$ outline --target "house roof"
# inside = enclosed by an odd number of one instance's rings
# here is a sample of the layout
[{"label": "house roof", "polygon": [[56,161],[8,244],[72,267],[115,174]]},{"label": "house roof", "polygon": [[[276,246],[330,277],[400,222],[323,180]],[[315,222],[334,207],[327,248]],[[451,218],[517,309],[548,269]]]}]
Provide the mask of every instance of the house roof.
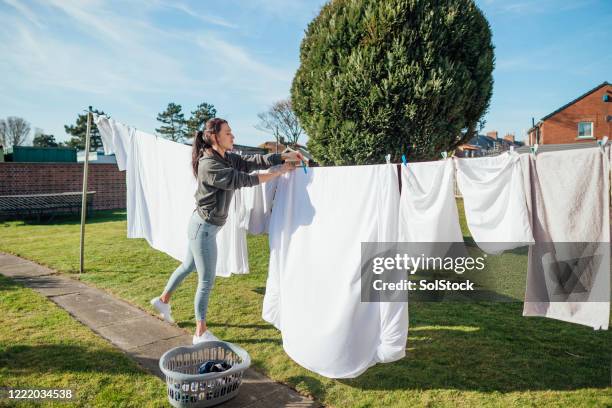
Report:
[{"label": "house roof", "polygon": [[[272,148],[277,146],[277,145],[283,149],[288,146],[288,143],[282,143],[274,141],[267,141],[257,146],[260,148]],[[305,146],[298,144],[294,145],[301,148],[304,148]]]},{"label": "house roof", "polygon": [[463,150],[471,150],[476,151],[481,149],[480,146],[476,146],[468,144],[463,144],[465,145],[460,145],[459,148]]},{"label": "house roof", "polygon": [[522,146],[524,143],[520,141],[513,141],[501,138],[493,138],[489,136],[483,135],[476,135],[469,140],[466,144],[473,146],[477,146],[482,149],[486,150],[490,149],[494,147],[496,143],[503,145],[507,145]]},{"label": "house roof", "polygon": [[[570,106],[589,95],[603,87],[611,84],[606,81],[599,85],[582,95],[568,103],[559,108],[553,112],[547,115],[540,119],[540,121],[543,121],[549,118],[554,115]],[[531,130],[534,128],[530,129]]]},{"label": "house roof", "polygon": [[267,150],[259,147],[250,146],[246,145],[234,144],[233,147],[234,150],[249,151],[255,151],[263,153]]}]

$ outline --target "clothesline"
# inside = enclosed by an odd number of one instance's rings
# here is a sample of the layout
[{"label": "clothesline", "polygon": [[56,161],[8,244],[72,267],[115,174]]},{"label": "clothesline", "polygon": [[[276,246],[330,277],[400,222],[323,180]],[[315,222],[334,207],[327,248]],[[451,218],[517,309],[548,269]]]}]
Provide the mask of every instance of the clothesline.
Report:
[{"label": "clothesline", "polygon": [[[249,198],[250,189],[245,189],[241,201],[254,203],[244,207],[250,212],[248,224],[237,215],[241,237],[248,232],[269,232],[270,260],[262,316],[281,331],[285,350],[296,362],[322,375],[335,378],[355,377],[375,363],[393,361],[404,356],[408,327],[407,302],[363,303],[360,297],[360,242],[463,242],[453,187],[455,175],[463,196],[467,224],[476,244],[485,251],[496,253],[532,243],[549,242],[548,248],[530,245],[524,315],[547,317],[604,329],[608,328],[610,310],[609,295],[610,280],[609,255],[610,150],[608,146],[554,152],[539,151],[535,155],[507,152],[497,156],[477,158],[455,158],[429,162],[312,168],[308,173],[290,172],[264,185],[254,197]],[[151,246],[175,257],[182,256],[188,218],[194,206],[195,179],[191,172],[189,147],[138,131],[130,132],[127,126],[99,116],[96,120],[106,149],[116,152],[119,169],[126,169],[128,220],[128,237],[145,237]],[[583,256],[601,257],[602,262],[592,269],[592,279],[584,284],[588,291],[570,302],[558,302],[533,295],[552,287],[550,265]],[[593,247],[590,253],[574,253],[555,244],[562,241],[606,243],[605,248]],[[595,301],[594,287],[608,294],[605,301]],[[253,218],[262,222],[251,230]],[[398,182],[405,186],[399,193]]]}]

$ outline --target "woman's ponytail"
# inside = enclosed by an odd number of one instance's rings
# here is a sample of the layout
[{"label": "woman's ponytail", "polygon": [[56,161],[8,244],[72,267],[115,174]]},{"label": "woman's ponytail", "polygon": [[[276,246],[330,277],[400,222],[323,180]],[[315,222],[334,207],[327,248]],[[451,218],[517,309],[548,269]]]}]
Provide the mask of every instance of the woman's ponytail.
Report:
[{"label": "woman's ponytail", "polygon": [[212,134],[217,134],[220,132],[222,124],[227,123],[226,120],[219,118],[212,118],[205,123],[201,128],[195,132],[194,139],[192,146],[192,166],[194,175],[197,179],[198,169],[198,164],[200,159],[207,151],[213,147]]}]

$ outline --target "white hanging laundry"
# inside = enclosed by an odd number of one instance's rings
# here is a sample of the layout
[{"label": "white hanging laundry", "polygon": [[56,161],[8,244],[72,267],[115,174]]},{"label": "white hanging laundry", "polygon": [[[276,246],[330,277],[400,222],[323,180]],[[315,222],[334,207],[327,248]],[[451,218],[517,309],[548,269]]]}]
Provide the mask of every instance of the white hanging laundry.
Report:
[{"label": "white hanging laundry", "polygon": [[255,197],[255,192],[259,186],[260,189],[262,184],[258,184],[258,185],[248,188],[241,189],[242,197],[244,205],[243,204],[244,210],[244,215],[242,218],[242,222],[241,226],[249,233],[249,226],[254,205]]},{"label": "white hanging laundry", "polygon": [[404,357],[408,328],[408,306],[406,302],[361,302],[361,242],[396,242],[399,200],[396,166],[392,165],[368,165],[309,169],[307,175],[300,171],[289,172],[279,178],[269,230],[270,250],[270,263],[262,316],[281,331],[285,351],[298,364],[321,375],[332,378],[350,378],[358,376],[371,366],[379,362],[390,362]]},{"label": "white hanging laundry", "polygon": [[115,154],[115,156],[119,170],[122,171],[126,170],[127,154],[130,148],[131,138],[135,130],[126,126],[107,117],[102,115],[94,115],[94,121],[99,129],[104,149],[105,155]]},{"label": "white hanging laundry", "polygon": [[454,158],[457,170],[457,182],[463,198],[466,220],[473,238],[480,248],[486,252],[496,254],[533,243],[533,236],[528,218],[521,166],[519,155],[514,152],[507,152],[497,156],[476,158]]},{"label": "white hanging laundry", "polygon": [[131,148],[128,155],[127,177],[128,199],[128,238],[145,238],[152,247],[168,254],[177,260],[183,260],[188,248],[187,233],[187,226],[195,206],[193,197],[196,190],[196,181],[191,168],[191,149],[187,146],[148,134],[137,130],[132,139]]},{"label": "white hanging laundry", "polygon": [[244,192],[253,188],[242,188],[234,191],[232,201],[228,210],[228,217],[225,225],[219,231],[216,238],[218,255],[217,259],[216,276],[230,277],[233,274],[249,274],[248,253],[247,246],[245,218],[247,217],[247,210],[245,206]]},{"label": "white hanging laundry", "polygon": [[454,168],[451,158],[443,161],[411,163],[400,166],[402,188],[400,202],[399,221],[399,241],[410,242],[463,242],[454,192]]},{"label": "white hanging laundry", "polygon": [[589,326],[595,329],[608,329],[610,314],[610,222],[609,203],[610,169],[609,146],[604,153],[599,147],[539,153],[535,156],[527,154],[521,156],[525,177],[525,184],[535,240],[529,251],[527,281],[523,316],[540,316]]},{"label": "white hanging laundry", "polygon": [[[265,183],[260,184],[244,191],[249,190],[246,205],[248,213],[248,233],[255,235],[268,233],[270,219],[272,212],[272,206],[278,183],[278,178],[275,178]],[[270,169],[259,171],[259,173],[265,173],[269,171],[273,171],[274,167]]]},{"label": "white hanging laundry", "polygon": [[109,155],[114,154],[113,130],[107,117],[105,116],[93,114],[93,118],[94,122],[99,130],[100,136],[103,144],[104,154]]},{"label": "white hanging laundry", "polygon": [[[127,209],[128,238],[145,238],[150,246],[182,262],[188,250],[187,228],[189,220],[195,207],[194,195],[197,185],[191,166],[191,147],[133,129],[111,119],[99,115],[96,119],[106,151],[115,152],[119,169],[125,169],[127,189],[126,203]],[[232,273],[248,273],[248,258],[245,222],[246,211],[244,202],[240,198],[232,205],[226,224],[217,234],[218,256],[216,275],[221,276],[228,276]]]}]

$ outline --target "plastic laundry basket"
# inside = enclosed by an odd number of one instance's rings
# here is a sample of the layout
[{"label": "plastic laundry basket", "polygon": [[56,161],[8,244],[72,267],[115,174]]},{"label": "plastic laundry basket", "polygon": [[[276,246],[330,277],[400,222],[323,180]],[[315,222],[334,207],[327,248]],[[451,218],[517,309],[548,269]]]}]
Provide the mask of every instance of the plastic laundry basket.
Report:
[{"label": "plastic laundry basket", "polygon": [[[166,378],[167,390],[169,401],[174,407],[208,407],[222,403],[236,396],[242,381],[244,371],[250,366],[250,357],[246,351],[240,347],[231,343],[220,341],[208,341],[192,346],[183,346],[171,349],[162,356],[159,362],[160,368]],[[222,360],[231,364],[231,368],[223,372],[201,374],[197,373],[200,365],[209,360]]]}]

